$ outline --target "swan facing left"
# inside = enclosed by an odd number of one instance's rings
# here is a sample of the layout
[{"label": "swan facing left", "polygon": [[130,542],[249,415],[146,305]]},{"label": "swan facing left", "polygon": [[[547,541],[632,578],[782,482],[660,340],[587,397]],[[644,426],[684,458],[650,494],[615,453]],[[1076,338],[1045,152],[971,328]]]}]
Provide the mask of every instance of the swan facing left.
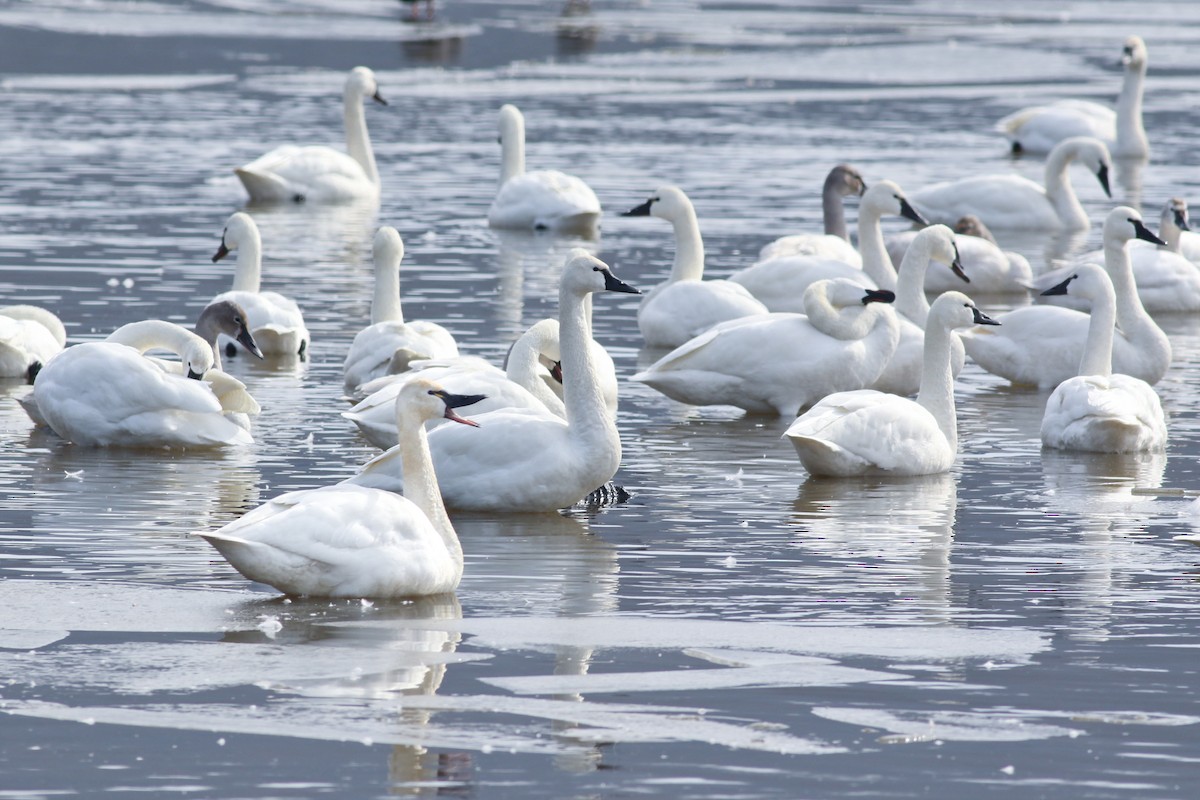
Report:
[{"label": "swan facing left", "polygon": [[401,432],[399,448],[406,478],[404,495],[347,484],[285,493],[216,531],[193,533],[211,543],[237,571],[250,580],[266,583],[291,596],[394,598],[440,594],[455,590],[463,572],[463,551],[443,504],[427,441],[424,422],[441,417],[471,426],[474,422],[459,416],[454,410],[484,399],[477,395],[454,395],[428,380],[414,380],[404,386],[395,403],[397,427]]}]

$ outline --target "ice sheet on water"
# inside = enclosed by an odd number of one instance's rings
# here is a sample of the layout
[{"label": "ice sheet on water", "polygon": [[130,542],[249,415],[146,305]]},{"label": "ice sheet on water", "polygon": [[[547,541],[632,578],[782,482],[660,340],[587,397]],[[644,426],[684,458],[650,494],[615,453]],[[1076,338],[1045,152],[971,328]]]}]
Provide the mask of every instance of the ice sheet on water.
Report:
[{"label": "ice sheet on water", "polygon": [[0,649],[11,650],[32,650],[47,646],[68,637],[70,631],[62,630],[8,630],[0,629]]},{"label": "ice sheet on water", "polygon": [[225,75],[86,75],[72,74],[68,75],[13,75],[0,80],[0,88],[13,91],[72,92],[180,91],[229,83],[236,81],[236,76],[231,74]]},{"label": "ice sheet on water", "polygon": [[1026,721],[1023,716],[998,710],[979,712],[960,712],[870,709],[866,708],[818,707],[813,709],[813,713],[823,718],[863,727],[879,728],[891,732],[890,736],[880,737],[886,743],[903,743],[939,740],[958,741],[1009,742],[1039,740],[1062,736],[1077,736],[1083,734],[1080,730]]}]

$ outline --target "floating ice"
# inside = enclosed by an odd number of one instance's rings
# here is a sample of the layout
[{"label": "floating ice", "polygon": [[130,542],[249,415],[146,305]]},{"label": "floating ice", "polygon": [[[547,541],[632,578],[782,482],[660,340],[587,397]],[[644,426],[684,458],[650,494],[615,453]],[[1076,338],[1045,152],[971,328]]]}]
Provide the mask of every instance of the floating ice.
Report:
[{"label": "floating ice", "polygon": [[968,741],[1007,742],[1040,740],[1055,737],[1080,735],[1081,731],[1058,726],[1028,722],[1021,716],[998,710],[979,712],[965,712],[897,710],[888,711],[880,709],[858,708],[816,707],[812,712],[823,718],[863,727],[878,728],[892,732],[891,736],[880,737],[884,743],[906,743],[938,740],[951,741]]}]

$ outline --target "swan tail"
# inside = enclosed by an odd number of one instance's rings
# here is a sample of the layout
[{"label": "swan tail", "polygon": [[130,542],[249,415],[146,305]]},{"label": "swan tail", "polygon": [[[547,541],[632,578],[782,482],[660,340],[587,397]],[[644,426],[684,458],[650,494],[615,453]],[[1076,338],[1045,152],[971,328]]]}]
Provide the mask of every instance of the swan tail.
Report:
[{"label": "swan tail", "polygon": [[1018,136],[1020,130],[1026,123],[1040,112],[1039,108],[1034,107],[1017,111],[1004,117],[997,122],[995,128],[998,132],[1014,138]]},{"label": "swan tail", "polygon": [[871,467],[867,462],[836,444],[827,440],[815,437],[800,435],[788,435],[787,437],[793,444],[804,468],[815,477],[828,476],[845,477],[864,474]]},{"label": "swan tail", "polygon": [[287,183],[275,175],[260,173],[244,168],[238,168],[234,171],[253,201],[281,201],[288,200],[297,201],[305,198],[290,189]]}]

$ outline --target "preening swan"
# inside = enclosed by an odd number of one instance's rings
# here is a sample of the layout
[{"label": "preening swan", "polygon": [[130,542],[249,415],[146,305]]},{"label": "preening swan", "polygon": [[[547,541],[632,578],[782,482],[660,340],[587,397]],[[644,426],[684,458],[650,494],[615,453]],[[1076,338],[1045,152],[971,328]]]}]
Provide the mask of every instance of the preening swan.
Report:
[{"label": "preening swan", "polygon": [[803,312],[803,295],[809,285],[816,280],[842,278],[851,280],[865,287],[895,290],[897,280],[895,267],[886,250],[880,222],[883,215],[901,216],[920,225],[926,225],[925,221],[909,204],[899,186],[885,179],[866,190],[859,207],[858,229],[861,252],[861,269],[847,262],[819,256],[793,255],[765,260],[731,275],[729,280],[744,287],[771,311]]},{"label": "preening swan", "polygon": [[933,474],[949,470],[957,456],[957,424],[950,365],[952,330],[973,325],[998,324],[979,311],[965,294],[948,291],[935,300],[929,313],[920,390],[915,400],[871,390],[841,392],[827,396],[794,422],[784,435],[792,442],[805,469],[813,476],[848,476],[880,474],[903,476]]},{"label": "preening swan", "polygon": [[[549,511],[571,506],[611,480],[620,463],[621,445],[617,429],[600,393],[592,350],[587,346],[590,336],[585,299],[594,291],[637,292],[614,277],[605,264],[579,248],[572,249],[560,280],[559,315],[566,421],[539,411],[499,410],[478,416],[478,431],[444,425],[429,433],[429,443],[444,499],[448,507],[500,511]],[[400,484],[400,466],[393,449],[371,461],[350,482],[392,489]]]},{"label": "preening swan", "polygon": [[[222,406],[208,384],[200,380],[213,366],[212,347],[197,335],[177,325],[158,319],[124,325],[103,342],[90,342],[68,348],[48,363],[35,380],[33,395],[41,416],[58,435],[80,445],[150,447],[205,447],[232,444],[246,444],[253,441],[247,431],[225,417]],[[141,353],[150,349],[165,349],[179,354],[186,375],[174,374]]]},{"label": "preening swan", "polygon": [[1102,268],[1094,264],[1083,264],[1058,285],[1042,293],[1049,295],[1071,292],[1091,301],[1092,307],[1085,349],[1077,376],[1065,380],[1055,388],[1048,400],[1041,427],[1042,443],[1051,448],[1097,452],[1132,452],[1164,448],[1166,440],[1166,427],[1160,399],[1151,386],[1144,381],[1127,375],[1112,373],[1112,352],[1116,313],[1116,298],[1111,280]]},{"label": "preening swan", "polygon": [[[958,220],[954,225],[955,243],[963,269],[970,277],[972,295],[999,293],[1025,293],[1032,276],[1032,269],[1027,259],[1019,253],[1000,250],[990,232],[976,216],[968,215]],[[939,293],[956,289],[958,277],[942,270],[934,270],[927,273],[924,288],[926,292]],[[887,238],[887,250],[894,264],[901,262],[917,231],[906,231]]]},{"label": "preening swan", "polygon": [[[1072,309],[1043,305],[1018,308],[998,317],[1004,326],[995,332],[990,328],[977,328],[963,333],[962,338],[969,356],[984,369],[1017,384],[1049,389],[1077,374],[1088,335],[1089,315]],[[1145,227],[1139,214],[1132,208],[1120,206],[1106,216],[1103,232],[1105,268],[1112,282],[1116,297],[1117,331],[1113,345],[1112,369],[1153,384],[1162,378],[1170,364],[1171,348],[1168,338],[1144,309],[1138,296],[1126,246],[1131,239],[1138,238],[1157,243],[1162,242]]]},{"label": "preening swan", "polygon": [[[219,295],[211,301],[231,300],[241,306],[246,313],[253,336],[263,354],[272,355],[305,355],[310,338],[300,310],[293,300],[275,292],[260,292],[262,248],[260,233],[252,217],[244,212],[237,212],[230,217],[223,232],[221,243],[211,261],[217,262],[234,250],[238,252],[232,290]],[[234,352],[231,346],[226,352]]]},{"label": "preening swan", "polygon": [[1088,218],[1071,185],[1068,174],[1071,163],[1079,162],[1097,177],[1106,195],[1111,197],[1109,182],[1111,159],[1104,143],[1092,137],[1073,137],[1062,141],[1051,151],[1046,160],[1044,185],[1039,185],[1028,179],[1014,174],[986,175],[930,185],[911,194],[911,200],[920,213],[932,221],[950,224],[968,214],[978,216],[990,228],[1054,230],[1080,230],[1088,228]]},{"label": "preening swan", "polygon": [[703,281],[704,265],[704,248],[694,207],[685,193],[674,185],[659,188],[649,200],[626,212],[622,216],[653,216],[669,221],[675,230],[676,250],[671,273],[667,281],[654,288],[644,298],[638,310],[638,326],[648,347],[676,347],[720,322],[751,315],[767,313],[768,309],[743,287],[726,280]]},{"label": "preening swan", "polygon": [[404,247],[400,236],[394,228],[384,225],[375,234],[373,245],[375,280],[374,295],[371,308],[371,325],[356,334],[343,365],[345,392],[355,395],[360,385],[383,375],[402,373],[409,369],[410,363],[417,360],[451,358],[458,355],[457,345],[452,335],[443,326],[427,321],[405,322],[400,295],[399,268],[404,255]]},{"label": "preening swan", "polygon": [[29,305],[13,305],[0,308],[0,378],[22,378],[31,382],[36,378],[38,371],[65,347],[66,335],[65,328],[57,316],[45,309]]},{"label": "preening swan", "polygon": [[1114,156],[1146,158],[1149,150],[1142,119],[1142,102],[1148,59],[1146,46],[1140,37],[1131,36],[1125,41],[1121,60],[1125,73],[1115,112],[1110,107],[1086,100],[1064,100],[1042,106],[1027,107],[1005,117],[997,123],[997,129],[1009,138],[1013,152],[1047,153],[1063,139],[1078,136],[1090,136],[1104,141]]},{"label": "preening swan", "polygon": [[402,433],[399,453],[407,480],[403,496],[390,492],[344,484],[285,493],[214,532],[194,532],[209,542],[246,578],[273,586],[288,595],[391,598],[447,593],[457,588],[463,569],[463,551],[442,501],[423,425],[428,419],[443,418],[474,426],[454,411],[483,398],[451,394],[431,381],[415,380],[405,385],[395,403],[396,425]]},{"label": "preening swan", "polygon": [[861,266],[861,257],[850,242],[845,220],[844,198],[850,196],[862,196],[867,187],[861,174],[855,167],[840,163],[830,170],[823,185],[822,198],[824,234],[794,234],[779,238],[761,248],[758,261],[798,255],[813,256],[846,262],[855,266]]},{"label": "preening swan", "polygon": [[305,146],[283,145],[234,170],[254,202],[296,201],[334,202],[366,197],[379,197],[380,180],[366,126],[363,102],[368,97],[380,104],[386,105],[378,90],[374,74],[369,68],[360,66],[350,71],[343,92],[346,152],[323,146]]},{"label": "preening swan", "polygon": [[814,281],[805,292],[806,314],[780,313],[757,315],[720,323],[657,361],[653,366],[631,377],[678,401],[695,405],[732,405],[754,413],[772,413],[790,417],[831,392],[862,388],[875,381],[895,350],[899,335],[897,319],[889,305],[895,296],[888,290],[867,289],[847,279]]},{"label": "preening swan", "polygon": [[592,189],[580,178],[555,170],[525,171],[525,128],[523,114],[514,106],[506,103],[499,111],[499,131],[502,150],[502,168],[499,188],[488,212],[489,225],[496,228],[547,230],[593,233],[601,215],[600,203]]}]

